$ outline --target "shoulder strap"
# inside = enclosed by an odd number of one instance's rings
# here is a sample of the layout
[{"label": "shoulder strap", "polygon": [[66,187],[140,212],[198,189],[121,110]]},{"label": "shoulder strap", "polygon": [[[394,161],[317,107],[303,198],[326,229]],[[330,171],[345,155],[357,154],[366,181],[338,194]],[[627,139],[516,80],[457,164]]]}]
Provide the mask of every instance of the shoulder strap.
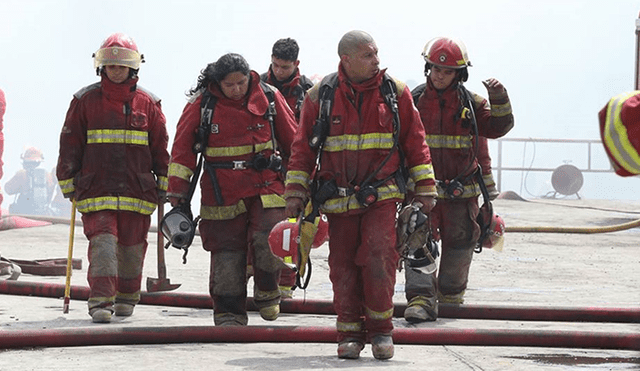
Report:
[{"label": "shoulder strap", "polygon": [[414,103],[414,105],[417,105],[418,103],[419,98],[423,93],[426,89],[426,83],[423,83],[414,88],[411,92]]}]

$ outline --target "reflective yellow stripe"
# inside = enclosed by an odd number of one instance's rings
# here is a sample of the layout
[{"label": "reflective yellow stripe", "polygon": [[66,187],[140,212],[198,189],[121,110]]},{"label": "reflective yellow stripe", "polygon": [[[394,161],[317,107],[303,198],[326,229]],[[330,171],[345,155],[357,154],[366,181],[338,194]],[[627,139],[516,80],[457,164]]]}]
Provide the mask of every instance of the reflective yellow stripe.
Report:
[{"label": "reflective yellow stripe", "polygon": [[343,322],[337,321],[336,325],[337,331],[342,332],[358,332],[362,331],[363,327],[363,323],[361,322]]},{"label": "reflective yellow stripe", "polygon": [[118,299],[122,299],[132,301],[136,301],[140,300],[141,292],[140,290],[134,293],[127,293],[117,292],[116,296],[117,296]]},{"label": "reflective yellow stripe", "polygon": [[228,220],[232,219],[241,214],[247,212],[246,206],[243,200],[240,200],[237,204],[228,206],[210,206],[202,205],[200,211],[200,215],[202,219],[215,220]]},{"label": "reflective yellow stripe", "polygon": [[348,150],[353,151],[373,149],[389,149],[393,147],[394,142],[392,133],[369,133],[371,134],[355,135],[344,135],[327,137],[323,150],[330,152],[336,152]]},{"label": "reflective yellow stripe", "polygon": [[[464,190],[462,195],[455,198],[470,198],[478,196],[481,194],[481,190],[479,184],[475,183],[471,183],[473,184],[466,185],[464,186]],[[446,199],[444,189],[439,186],[437,186],[438,195],[438,199]]]},{"label": "reflective yellow stripe", "polygon": [[156,204],[154,203],[139,199],[130,197],[114,196],[104,196],[106,197],[89,198],[77,202],[77,208],[79,212],[85,213],[106,210],[119,210],[136,212],[145,215],[151,215],[155,210]]},{"label": "reflective yellow stripe", "polygon": [[302,185],[305,189],[309,189],[310,177],[309,173],[302,171],[298,171],[290,170],[292,171],[287,171],[286,176],[285,185],[293,184],[297,184]]},{"label": "reflective yellow stripe", "polygon": [[[326,201],[320,208],[326,213],[343,213],[349,210],[363,208],[356,199],[354,194],[350,196],[333,198]],[[389,199],[403,199],[404,195],[401,193],[396,185],[391,185],[389,186],[382,186],[377,188],[378,194],[378,201],[381,201]]]},{"label": "reflective yellow stripe", "polygon": [[273,143],[270,141],[267,142],[253,145],[236,146],[230,147],[207,147],[205,152],[207,156],[212,157],[235,157],[252,153],[256,153],[268,149],[273,149]]},{"label": "reflective yellow stripe", "polygon": [[267,194],[265,195],[260,195],[263,208],[278,208],[282,207],[282,208],[286,206],[286,202],[284,198],[279,195],[275,194]]},{"label": "reflective yellow stripe", "polygon": [[424,164],[413,167],[409,169],[409,173],[411,178],[416,183],[422,180],[431,179],[435,179],[434,171],[432,164]]},{"label": "reflective yellow stripe", "polygon": [[157,181],[157,185],[158,189],[165,191],[168,189],[168,178],[164,176],[158,176]]},{"label": "reflective yellow stripe", "polygon": [[501,117],[506,116],[512,113],[512,108],[510,102],[507,102],[507,103],[499,105],[500,104],[492,104],[491,107],[491,116],[494,117]]},{"label": "reflective yellow stripe", "polygon": [[487,187],[491,186],[495,186],[495,181],[493,176],[492,173],[488,173],[490,174],[486,174],[482,177],[484,182]]},{"label": "reflective yellow stripe", "polygon": [[640,156],[637,151],[630,142],[627,130],[620,117],[622,108],[625,101],[639,94],[640,90],[629,93],[623,93],[612,98],[607,106],[606,124],[603,131],[604,141],[612,156],[619,165],[632,174],[640,174]]},{"label": "reflective yellow stripe", "polygon": [[87,144],[113,143],[118,144],[127,144],[144,145],[148,146],[148,133],[145,131],[140,131],[117,129],[101,129],[97,130],[87,130]]},{"label": "reflective yellow stripe", "polygon": [[391,308],[385,311],[380,312],[371,310],[370,308],[365,307],[365,314],[367,318],[370,318],[376,320],[384,320],[392,318],[394,308]]},{"label": "reflective yellow stripe", "polygon": [[75,187],[73,183],[73,177],[69,179],[63,180],[59,180],[58,182],[63,193],[63,194],[67,194],[71,193],[75,191]]},{"label": "reflective yellow stripe", "polygon": [[426,141],[429,147],[436,148],[446,148],[453,149],[470,148],[472,145],[472,136],[470,135],[461,136],[447,135],[426,135]]},{"label": "reflective yellow stripe", "polygon": [[184,180],[189,181],[192,175],[193,175],[193,171],[187,167],[183,165],[176,163],[173,162],[169,164],[168,175],[170,177],[176,177]]},{"label": "reflective yellow stripe", "polygon": [[[437,190],[435,185],[431,185],[429,186],[422,186],[414,187],[415,189],[415,194],[421,196],[437,196]],[[412,189],[409,187],[412,185],[408,185],[408,189]]]}]

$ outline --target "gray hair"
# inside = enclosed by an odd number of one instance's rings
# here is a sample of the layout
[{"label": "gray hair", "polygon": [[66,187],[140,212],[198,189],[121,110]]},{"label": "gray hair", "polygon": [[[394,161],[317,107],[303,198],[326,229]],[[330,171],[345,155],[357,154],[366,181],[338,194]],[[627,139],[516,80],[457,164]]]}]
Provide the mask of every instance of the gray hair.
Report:
[{"label": "gray hair", "polygon": [[375,42],[371,35],[363,31],[357,30],[353,30],[346,33],[341,39],[338,46],[338,54],[341,58],[344,55],[350,55],[354,53],[361,45],[366,44],[375,43]]}]

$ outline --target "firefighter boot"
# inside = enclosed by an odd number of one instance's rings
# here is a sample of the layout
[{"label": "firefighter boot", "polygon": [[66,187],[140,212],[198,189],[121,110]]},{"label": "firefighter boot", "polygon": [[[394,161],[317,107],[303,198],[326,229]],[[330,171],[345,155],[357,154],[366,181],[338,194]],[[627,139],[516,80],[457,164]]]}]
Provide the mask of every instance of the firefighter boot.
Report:
[{"label": "firefighter boot", "polygon": [[118,244],[117,254],[118,264],[118,275],[116,297],[114,308],[116,316],[127,317],[133,315],[134,307],[140,300],[140,288],[144,258],[146,250],[146,243],[136,244],[137,245],[126,246]]},{"label": "firefighter boot", "polygon": [[90,314],[92,318],[92,322],[95,323],[110,323],[111,321],[112,314],[111,310],[103,308],[95,308],[90,311]]},{"label": "firefighter boot", "polygon": [[469,248],[461,249],[449,249],[443,252],[440,264],[440,269],[438,277],[438,298],[440,303],[463,304],[465,291],[467,287],[469,271],[473,256],[473,245]]},{"label": "firefighter boot", "polygon": [[375,336],[374,336],[371,342],[372,346],[372,352],[375,358],[380,360],[384,360],[392,358],[394,354],[394,346],[392,336],[384,334],[380,334]]},{"label": "firefighter boot", "polygon": [[361,342],[355,339],[346,339],[339,343],[337,352],[339,358],[344,359],[357,359],[360,357],[360,353],[364,346]]},{"label": "firefighter boot", "polygon": [[127,317],[132,315],[134,310],[134,305],[125,303],[117,303],[114,305],[115,315],[118,316]]},{"label": "firefighter boot", "polygon": [[416,323],[428,321],[435,321],[438,316],[438,304],[435,297],[416,296],[409,302],[407,307],[404,312],[404,316],[405,320],[412,323]]},{"label": "firefighter boot", "polygon": [[246,289],[246,266],[247,258],[245,254],[237,251],[223,251],[212,253],[210,271],[210,294],[213,300],[214,318],[214,324],[217,326],[233,326],[237,325],[244,326],[248,324],[248,319],[246,309],[246,298],[247,294]]}]

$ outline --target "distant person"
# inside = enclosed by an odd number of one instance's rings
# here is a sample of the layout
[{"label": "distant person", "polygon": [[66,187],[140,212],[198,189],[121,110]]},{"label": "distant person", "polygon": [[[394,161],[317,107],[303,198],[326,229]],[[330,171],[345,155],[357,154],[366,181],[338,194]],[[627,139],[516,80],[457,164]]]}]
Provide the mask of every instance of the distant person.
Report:
[{"label": "distant person", "polygon": [[[3,160],[2,160],[4,149],[4,144],[3,123],[3,119],[6,109],[6,100],[5,95],[2,89],[0,89],[0,180],[2,179],[3,173]],[[2,215],[2,209],[1,209],[3,198],[2,188],[0,186],[0,218]]]},{"label": "distant person", "polygon": [[602,141],[606,152],[616,174],[625,177],[632,176],[640,174],[640,91],[633,91],[620,94],[611,98],[607,104],[599,111],[599,127]]},{"label": "distant person", "polygon": [[313,82],[305,76],[300,74],[299,67],[300,62],[298,58],[299,51],[299,47],[295,39],[289,38],[276,40],[272,48],[271,63],[268,72],[264,73],[260,76],[261,80],[275,86],[284,96],[289,106],[293,111],[297,120],[299,120],[301,107],[306,93],[313,85]]},{"label": "distant person", "polygon": [[254,302],[264,320],[275,321],[280,313],[280,293],[278,287],[278,277],[282,265],[272,253],[268,243],[268,236],[273,226],[284,219],[285,202],[282,196],[284,189],[281,157],[288,156],[296,126],[295,118],[281,93],[271,86],[260,81],[258,73],[250,69],[246,60],[240,54],[230,53],[224,55],[201,71],[197,84],[189,93],[190,98],[179,120],[171,153],[168,197],[173,207],[186,203],[190,186],[197,164],[197,154],[193,150],[197,139],[194,134],[202,124],[207,134],[199,138],[204,157],[204,172],[200,181],[201,198],[199,230],[204,249],[210,253],[209,291],[213,302],[213,318],[215,326],[245,326],[249,323],[246,306],[247,294],[247,265],[248,253],[253,257]]},{"label": "distant person", "polygon": [[[283,94],[289,106],[293,111],[297,122],[300,120],[300,112],[303,101],[307,91],[313,86],[313,82],[305,76],[300,74],[299,66],[300,62],[298,58],[299,51],[299,47],[295,39],[289,38],[284,38],[276,41],[272,48],[271,63],[268,72],[264,73],[260,76],[261,80],[274,86]],[[296,273],[288,268],[281,271],[279,286],[283,298],[291,298],[296,287]]]},{"label": "distant person", "polygon": [[65,197],[76,201],[78,210],[82,215],[84,232],[89,241],[88,255],[89,263],[87,277],[90,288],[88,311],[94,323],[109,323],[114,312],[116,316],[130,316],[140,299],[143,263],[147,248],[147,237],[150,225],[150,217],[159,202],[165,202],[169,156],[167,151],[168,137],[165,117],[161,109],[160,99],[139,86],[138,70],[143,59],[134,40],[122,33],[114,33],[106,38],[94,55],[94,67],[101,80],[78,91],[71,101],[60,137],[60,151],[56,170],[59,183]]},{"label": "distant person", "polygon": [[5,184],[5,191],[10,195],[16,195],[17,199],[9,207],[10,214],[36,215],[53,215],[53,211],[50,207],[51,199],[56,186],[54,176],[44,169],[39,167],[44,158],[41,150],[35,147],[28,147],[21,156],[23,169],[21,169],[9,180]]},{"label": "distant person", "polygon": [[[337,73],[331,74],[309,91],[304,103],[300,126],[296,134],[286,180],[287,217],[299,216],[310,198],[319,203],[329,222],[329,274],[334,294],[333,303],[337,314],[338,358],[356,359],[367,342],[371,342],[373,356],[377,359],[390,359],[394,354],[392,335],[393,299],[398,259],[395,222],[398,205],[403,199],[404,177],[402,155],[406,160],[408,172],[416,184],[415,200],[422,204],[422,211],[428,213],[435,204],[436,189],[429,150],[424,139],[425,133],[406,84],[392,78],[379,68],[378,48],[373,38],[364,31],[350,31],[343,36],[338,45],[339,64]],[[318,109],[327,105],[330,94],[332,99],[330,112]]]},{"label": "distant person", "polygon": [[[426,83],[415,88],[412,93],[426,133],[426,141],[430,147],[438,188],[438,202],[430,215],[431,226],[436,238],[441,240],[442,246],[439,271],[432,274],[420,273],[412,269],[405,269],[407,307],[404,314],[406,320],[412,322],[435,321],[438,315],[438,302],[463,304],[472,257],[481,232],[477,219],[479,212],[478,198],[481,193],[480,182],[487,178],[490,160],[486,138],[498,138],[508,133],[515,124],[507,91],[499,81],[493,78],[483,81],[489,96],[489,101],[474,93],[467,91],[463,84],[468,79],[468,69],[471,65],[463,42],[439,36],[427,43],[422,54],[425,60]],[[495,190],[489,198],[498,194]],[[473,101],[472,107],[467,96]],[[474,126],[474,113],[477,130]]]}]

